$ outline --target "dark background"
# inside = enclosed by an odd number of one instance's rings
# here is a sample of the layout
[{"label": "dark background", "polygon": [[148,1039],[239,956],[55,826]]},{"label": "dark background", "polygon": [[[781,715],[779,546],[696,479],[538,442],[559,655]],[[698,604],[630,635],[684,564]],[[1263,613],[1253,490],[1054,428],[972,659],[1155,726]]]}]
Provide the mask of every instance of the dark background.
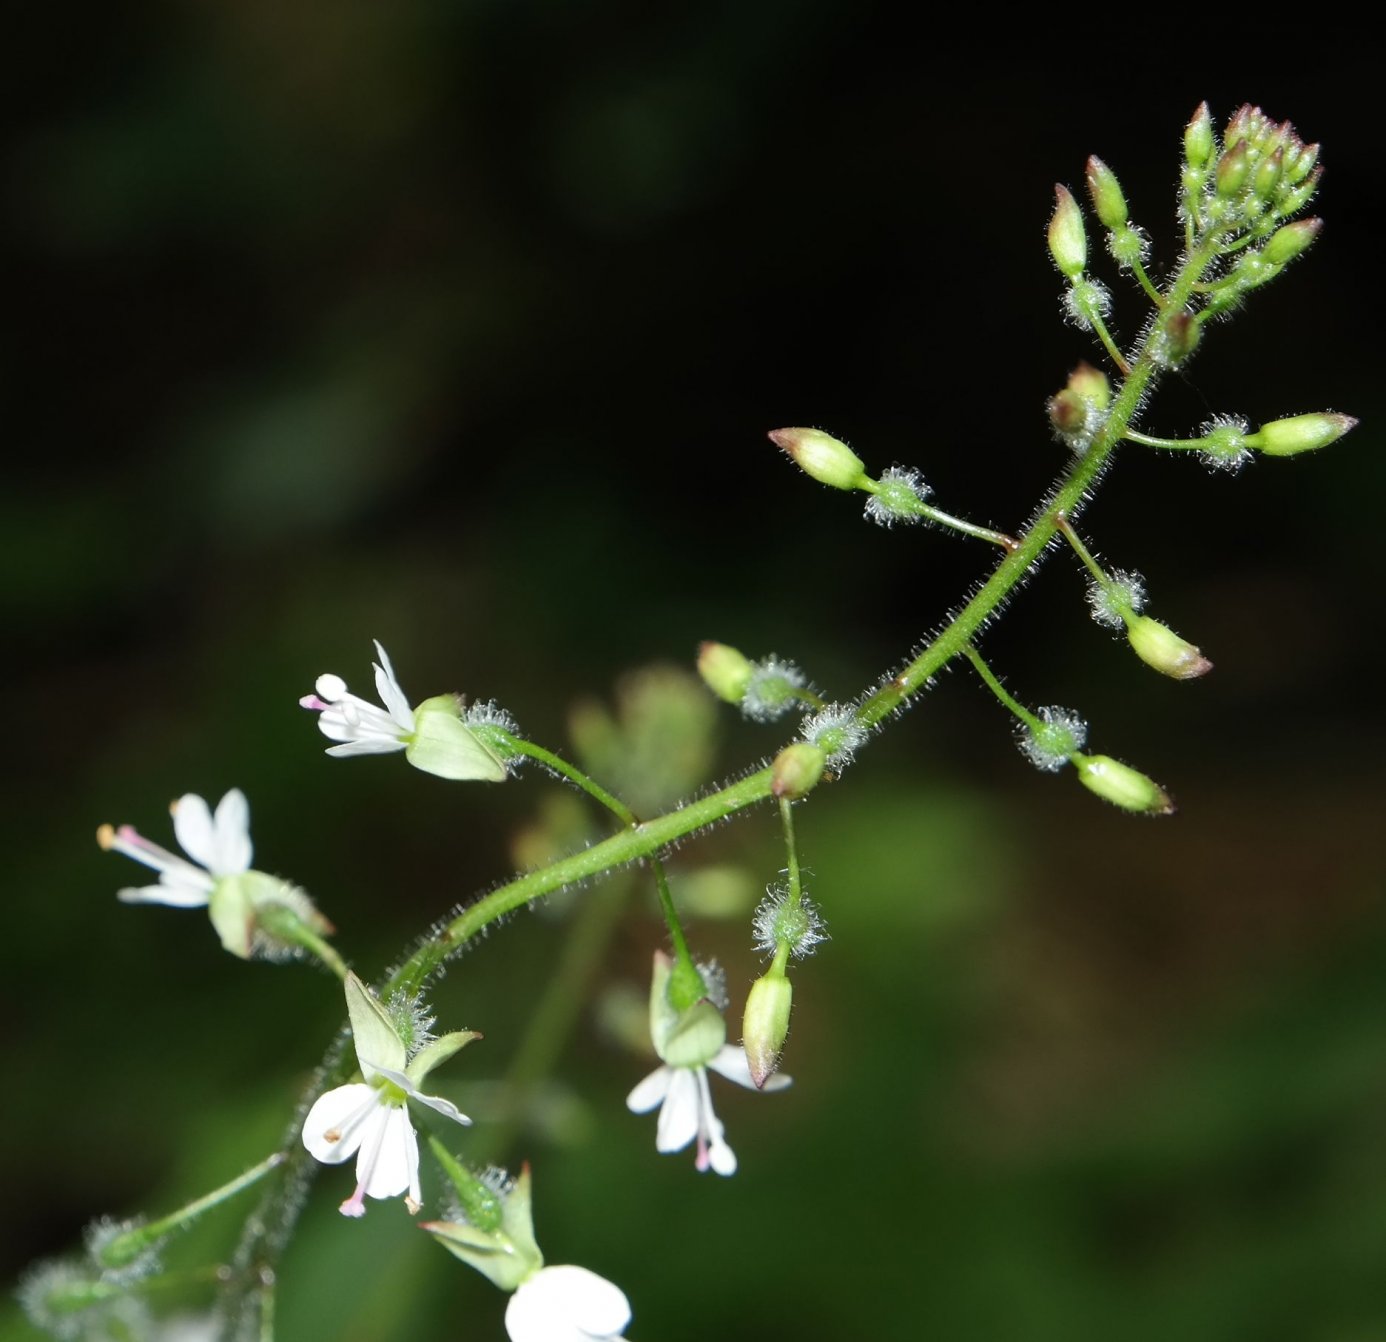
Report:
[{"label": "dark background", "polygon": [[[167,1210],[265,1155],[342,1011],[326,976],[234,962],[199,915],[116,905],[134,871],[91,841],[98,821],[130,821],[165,839],[164,802],[185,791],[247,790],[259,864],[303,883],[338,922],[343,953],[374,976],[434,917],[512,870],[509,839],[553,788],[538,775],[503,790],[446,786],[390,760],[330,762],[294,700],[327,668],[364,690],[371,637],[384,641],[414,699],[449,688],[503,701],[535,739],[562,746],[569,708],[641,663],[689,664],[702,637],[792,656],[843,699],[895,666],[992,563],[981,544],[860,523],[858,502],[804,480],[763,437],[783,423],[820,424],[850,441],[874,471],[896,461],[922,468],[943,508],[1014,530],[1066,456],[1048,437],[1042,403],[1091,344],[1062,323],[1044,233],[1056,178],[1078,188],[1089,151],[1116,169],[1162,273],[1177,255],[1172,203],[1182,125],[1204,96],[1221,119],[1248,98],[1325,144],[1319,244],[1162,387],[1143,426],[1178,437],[1217,411],[1260,420],[1327,407],[1362,417],[1358,431],[1323,454],[1211,477],[1192,461],[1127,451],[1085,521],[1096,547],[1149,579],[1153,610],[1213,657],[1215,674],[1188,686],[1159,679],[1087,620],[1075,565],[1058,556],[987,637],[987,654],[1024,700],[1080,708],[1094,743],[1166,782],[1182,814],[1144,824],[1024,765],[992,700],[952,674],[801,813],[801,840],[834,940],[798,972],[788,1096],[718,1095],[743,1170],[722,1182],[653,1151],[653,1120],[628,1116],[621,1097],[651,1064],[615,1044],[616,989],[641,994],[659,927],[643,906],[615,934],[555,1074],[551,1121],[511,1151],[534,1162],[539,1238],[551,1262],[580,1261],[621,1283],[636,1308],[632,1337],[1286,1339],[1349,1342],[1386,1336],[1386,926],[1380,896],[1379,587],[1381,166],[1373,63],[1352,34],[1297,30],[1264,57],[1227,31],[1183,59],[1171,37],[1108,44],[1061,26],[1004,48],[912,38],[887,7],[775,2],[647,11],[619,4],[242,4],[184,9],[150,4],[29,17],[10,48],[8,486],[0,500],[8,698],[4,986],[6,1268],[69,1249],[94,1214]],[[360,1226],[335,1216],[349,1176],[324,1176],[282,1273],[282,1339],[499,1337],[503,1298],[380,1204]],[[561,950],[562,921],[515,922],[452,971],[436,999],[444,1024],[488,1035],[435,1079],[467,1108],[501,1071]],[[742,870],[751,902],[782,861],[768,812],[681,850],[676,876],[705,861]],[[727,965],[736,1012],[754,968],[745,900],[731,919],[695,918],[694,943]],[[771,751],[790,733],[725,715],[715,778]],[[1146,316],[1140,293],[1102,265],[1126,343]],[[226,1252],[234,1211],[185,1247],[190,1262]]]}]

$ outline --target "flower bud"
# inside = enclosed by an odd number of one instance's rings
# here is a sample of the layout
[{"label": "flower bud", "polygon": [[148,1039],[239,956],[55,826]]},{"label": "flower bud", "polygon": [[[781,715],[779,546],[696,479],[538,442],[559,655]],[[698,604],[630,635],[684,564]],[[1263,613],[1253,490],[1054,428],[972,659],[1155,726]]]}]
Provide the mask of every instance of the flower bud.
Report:
[{"label": "flower bud", "polygon": [[728,703],[738,704],[742,701],[753,674],[753,664],[737,648],[711,641],[705,641],[700,645],[697,666],[700,677],[716,696]]},{"label": "flower bud", "polygon": [[1176,808],[1168,795],[1146,775],[1105,755],[1073,755],[1072,759],[1082,784],[1098,796],[1121,808],[1132,812],[1156,815],[1172,814]]},{"label": "flower bud", "polygon": [[1101,222],[1109,229],[1116,230],[1128,223],[1128,209],[1119,181],[1109,167],[1096,155],[1089,157],[1087,168],[1087,183],[1094,208]]},{"label": "flower bud", "polygon": [[769,439],[789,454],[805,473],[822,483],[840,489],[854,489],[862,487],[866,477],[864,463],[846,444],[822,431],[809,428],[787,428],[769,432]]},{"label": "flower bud", "polygon": [[773,967],[753,984],[748,995],[743,1018],[743,1043],[752,1079],[758,1088],[762,1088],[776,1069],[787,1034],[792,1002],[792,985],[786,976]]},{"label": "flower bud", "polygon": [[1078,365],[1069,376],[1068,388],[1101,411],[1105,411],[1109,406],[1111,397],[1110,384],[1106,375],[1100,370],[1084,362]]},{"label": "flower bud", "polygon": [[1268,262],[1277,266],[1282,266],[1302,253],[1312,244],[1321,230],[1323,222],[1321,218],[1311,218],[1282,226],[1271,237],[1262,250],[1262,254]]},{"label": "flower bud", "polygon": [[1060,271],[1070,279],[1077,279],[1083,272],[1086,262],[1086,236],[1080,208],[1067,188],[1061,185],[1055,185],[1056,207],[1048,228],[1048,243],[1051,254]]},{"label": "flower bud", "polygon": [[1246,184],[1251,170],[1251,159],[1245,140],[1239,140],[1221,156],[1216,169],[1216,188],[1218,195],[1224,198],[1230,198],[1238,194]]},{"label": "flower bud", "polygon": [[1276,421],[1264,425],[1256,432],[1245,437],[1245,445],[1268,455],[1277,456],[1290,456],[1324,447],[1334,442],[1355,427],[1358,422],[1356,418],[1343,414],[1326,412],[1307,414]]},{"label": "flower bud", "polygon": [[1088,426],[1089,406],[1085,399],[1069,386],[1051,397],[1047,403],[1047,412],[1051,425],[1057,434],[1065,438],[1084,434]]},{"label": "flower bud", "polygon": [[1252,188],[1254,195],[1263,202],[1269,202],[1282,178],[1284,166],[1283,148],[1277,147],[1274,152],[1263,158],[1255,169]]},{"label": "flower bud", "polygon": [[1184,134],[1185,161],[1192,169],[1203,169],[1209,163],[1214,149],[1213,123],[1207,101],[1201,103],[1187,124]]},{"label": "flower bud", "polygon": [[778,798],[795,802],[805,796],[821,781],[828,757],[824,750],[807,742],[799,742],[783,748],[772,763],[771,793]]},{"label": "flower bud", "polygon": [[1307,146],[1301,145],[1296,148],[1287,156],[1285,168],[1285,180],[1292,185],[1297,185],[1307,177],[1316,165],[1322,147],[1316,143]]},{"label": "flower bud", "polygon": [[1163,366],[1172,368],[1180,365],[1192,355],[1201,338],[1201,327],[1195,316],[1186,310],[1171,314],[1165,325],[1163,337],[1156,349],[1157,358]]},{"label": "flower bud", "polygon": [[1197,647],[1180,637],[1165,625],[1147,616],[1138,616],[1128,624],[1128,640],[1132,648],[1145,663],[1165,675],[1182,680],[1196,678],[1205,674],[1212,669],[1212,664]]}]

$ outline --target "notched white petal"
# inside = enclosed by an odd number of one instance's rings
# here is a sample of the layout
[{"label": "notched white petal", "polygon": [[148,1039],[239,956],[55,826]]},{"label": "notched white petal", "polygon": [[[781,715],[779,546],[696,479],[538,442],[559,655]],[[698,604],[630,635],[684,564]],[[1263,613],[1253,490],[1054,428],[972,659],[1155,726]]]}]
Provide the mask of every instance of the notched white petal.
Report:
[{"label": "notched white petal", "polygon": [[748,1089],[770,1091],[783,1089],[792,1084],[792,1078],[777,1072],[768,1078],[764,1087],[757,1087],[750,1073],[748,1061],[743,1048],[726,1044],[715,1056],[708,1061],[707,1066],[729,1080]]}]

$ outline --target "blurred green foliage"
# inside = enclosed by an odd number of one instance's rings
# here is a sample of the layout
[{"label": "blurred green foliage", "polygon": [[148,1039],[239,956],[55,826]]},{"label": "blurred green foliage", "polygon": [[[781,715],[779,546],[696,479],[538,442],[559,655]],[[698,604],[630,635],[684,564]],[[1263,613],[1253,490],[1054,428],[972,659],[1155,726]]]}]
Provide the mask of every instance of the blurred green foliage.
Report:
[{"label": "blurred green foliage", "polygon": [[[369,976],[447,907],[500,878],[556,783],[454,790],[387,760],[332,762],[294,699],[328,668],[363,682],[372,636],[387,644],[408,692],[498,697],[534,738],[559,745],[574,703],[601,701],[634,665],[690,662],[701,637],[795,657],[834,695],[849,695],[897,660],[991,562],[981,548],[930,534],[866,531],[847,502],[798,478],[762,437],[781,423],[823,423],[872,464],[917,464],[951,511],[1014,527],[1060,462],[1042,406],[1088,347],[1058,321],[1042,233],[1056,176],[1077,184],[1087,152],[1102,153],[1168,264],[1177,133],[1195,102],[1256,100],[1325,144],[1324,240],[1160,393],[1146,424],[1178,435],[1216,409],[1262,419],[1322,405],[1360,415],[1363,427],[1317,459],[1208,479],[1190,462],[1130,454],[1088,519],[1107,558],[1147,574],[1154,607],[1218,663],[1205,685],[1163,683],[1088,624],[1077,575],[1057,559],[988,640],[988,657],[1029,702],[1073,704],[1094,721],[1093,742],[1169,783],[1184,814],[1147,826],[1023,768],[999,710],[960,675],[946,680],[801,815],[801,843],[833,940],[797,972],[787,1095],[719,1100],[743,1169],[731,1182],[699,1178],[620,1103],[647,1065],[617,1042],[620,990],[642,992],[660,925],[640,894],[619,926],[547,1096],[560,1117],[517,1143],[535,1166],[537,1231],[551,1261],[582,1261],[628,1289],[638,1338],[1086,1338],[1362,1342],[1386,1335],[1386,928],[1380,894],[1381,719],[1371,673],[1382,564],[1371,509],[1382,488],[1379,307],[1362,266],[1378,249],[1381,179],[1362,92],[1376,74],[1353,47],[1214,77],[1125,53],[1120,112],[1054,74],[1071,55],[1057,40],[1020,56],[903,34],[888,7],[780,1],[652,12],[622,4],[112,6],[75,29],[47,10],[24,16],[8,166],[16,322],[9,486],[0,502],[9,680],[8,933],[0,942],[6,1076],[6,1268],[69,1248],[92,1216],[169,1209],[263,1156],[343,1013],[325,975],[233,963],[199,915],[116,906],[123,871],[91,841],[100,820],[158,826],[168,797],[245,788],[260,865],[301,882],[340,926],[343,951]],[[282,1271],[283,1340],[499,1337],[503,1300],[383,1206],[348,1226],[329,1171]],[[441,984],[441,1020],[486,1031],[455,1087],[502,1077],[584,892],[491,937]],[[674,881],[722,872],[692,934],[728,968],[735,1005],[756,971],[738,882],[772,881],[781,859],[768,813],[683,848]],[[783,733],[730,722],[710,778],[776,749]],[[188,1263],[224,1253],[235,1214],[222,1214],[179,1245]],[[576,725],[599,769],[614,719],[589,706]],[[1136,331],[1142,300],[1118,287],[1117,331]],[[33,1336],[9,1308],[0,1338]]]}]

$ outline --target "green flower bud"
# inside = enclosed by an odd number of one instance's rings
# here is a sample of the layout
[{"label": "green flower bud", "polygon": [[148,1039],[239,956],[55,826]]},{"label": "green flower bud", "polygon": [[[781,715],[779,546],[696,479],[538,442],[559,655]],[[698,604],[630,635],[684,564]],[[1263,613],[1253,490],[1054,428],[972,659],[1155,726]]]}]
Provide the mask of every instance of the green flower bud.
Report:
[{"label": "green flower bud", "polygon": [[1307,177],[1316,165],[1321,149],[1320,145],[1316,143],[1309,145],[1299,145],[1287,154],[1285,168],[1285,181],[1291,185],[1298,185]]},{"label": "green flower bud", "polygon": [[1048,243],[1051,254],[1059,270],[1071,280],[1077,279],[1083,272],[1086,262],[1086,236],[1080,208],[1067,188],[1061,185],[1055,185],[1056,206],[1048,228]]},{"label": "green flower bud", "polygon": [[1088,426],[1089,407],[1084,398],[1069,387],[1061,391],[1047,401],[1047,412],[1054,431],[1065,438],[1084,433]]},{"label": "green flower bud", "polygon": [[845,444],[821,430],[806,428],[787,428],[771,431],[768,435],[772,442],[786,451],[807,474],[822,483],[840,489],[862,488],[866,478],[864,462]]},{"label": "green flower bud", "polygon": [[1283,266],[1306,250],[1315,240],[1322,228],[1323,221],[1319,218],[1311,218],[1282,226],[1271,237],[1262,250],[1262,254],[1267,261],[1277,266]]},{"label": "green flower bud", "polygon": [[827,756],[824,750],[807,742],[798,742],[782,749],[773,762],[771,790],[775,797],[791,801],[798,800],[807,795],[820,781],[826,768]]},{"label": "green flower bud", "polygon": [[1276,204],[1276,212],[1283,217],[1289,217],[1296,213],[1307,204],[1316,192],[1322,173],[1322,169],[1315,169],[1313,173],[1291,189],[1282,193]]},{"label": "green flower bud", "polygon": [[1324,447],[1334,442],[1355,427],[1358,422],[1356,418],[1343,414],[1326,412],[1307,414],[1276,421],[1263,425],[1257,432],[1246,437],[1245,445],[1268,455],[1277,456],[1290,456]]},{"label": "green flower bud", "polygon": [[786,976],[772,968],[753,984],[748,995],[743,1018],[743,1042],[751,1076],[757,1087],[762,1088],[776,1069],[787,1034],[792,1002],[792,985]]},{"label": "green flower bud", "polygon": [[1264,157],[1254,170],[1252,191],[1262,201],[1269,202],[1282,178],[1284,163],[1283,148],[1277,147],[1274,152]]},{"label": "green flower bud", "polygon": [[1127,625],[1128,640],[1132,648],[1145,663],[1165,675],[1182,680],[1196,678],[1205,674],[1212,669],[1212,664],[1197,647],[1180,637],[1165,625],[1147,616],[1137,616]]},{"label": "green flower bud", "polygon": [[1192,313],[1184,310],[1170,315],[1165,325],[1163,339],[1158,343],[1155,353],[1160,363],[1166,367],[1177,367],[1186,361],[1195,350],[1201,338],[1201,326]]},{"label": "green flower bud", "polygon": [[1083,362],[1078,365],[1069,376],[1068,388],[1096,407],[1099,411],[1105,411],[1110,404],[1111,392],[1109,380],[1101,370]]},{"label": "green flower bud", "polygon": [[1105,755],[1075,755],[1071,757],[1083,785],[1100,797],[1121,808],[1132,812],[1155,815],[1173,814],[1175,807],[1168,795],[1146,775]]},{"label": "green flower bud", "polygon": [[1218,195],[1224,198],[1230,198],[1237,195],[1246,184],[1250,174],[1252,165],[1251,157],[1245,140],[1240,140],[1224,153],[1218,163],[1216,170],[1216,187]]},{"label": "green flower bud", "polygon": [[1211,159],[1215,146],[1212,117],[1206,100],[1200,104],[1185,128],[1184,137],[1185,162],[1193,169],[1201,170],[1206,167]]},{"label": "green flower bud", "polygon": [[716,696],[728,703],[738,704],[742,701],[754,670],[753,664],[737,648],[711,641],[705,641],[700,645],[697,666],[700,677]]},{"label": "green flower bud", "polygon": [[1087,162],[1087,180],[1090,196],[1099,219],[1108,228],[1115,231],[1128,223],[1128,209],[1119,181],[1109,167],[1098,156],[1092,155]]}]

